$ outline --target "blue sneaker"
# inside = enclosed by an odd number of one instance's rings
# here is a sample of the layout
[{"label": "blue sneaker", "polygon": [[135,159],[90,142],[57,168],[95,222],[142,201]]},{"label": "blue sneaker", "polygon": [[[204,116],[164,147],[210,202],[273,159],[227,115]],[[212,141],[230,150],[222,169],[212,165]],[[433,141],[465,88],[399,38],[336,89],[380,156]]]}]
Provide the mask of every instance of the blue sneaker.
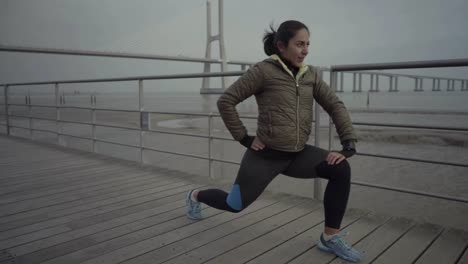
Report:
[{"label": "blue sneaker", "polygon": [[201,206],[200,202],[192,201],[191,196],[193,191],[195,191],[196,190],[192,190],[187,193],[186,200],[187,213],[186,213],[188,218],[194,220],[198,220],[202,219],[201,212]]},{"label": "blue sneaker", "polygon": [[323,234],[322,234],[319,241],[317,245],[319,249],[327,252],[332,253],[345,260],[352,262],[359,262],[362,258],[362,253],[353,248],[349,245],[347,243],[344,239],[344,235],[340,234],[333,237],[327,241],[323,238]]}]

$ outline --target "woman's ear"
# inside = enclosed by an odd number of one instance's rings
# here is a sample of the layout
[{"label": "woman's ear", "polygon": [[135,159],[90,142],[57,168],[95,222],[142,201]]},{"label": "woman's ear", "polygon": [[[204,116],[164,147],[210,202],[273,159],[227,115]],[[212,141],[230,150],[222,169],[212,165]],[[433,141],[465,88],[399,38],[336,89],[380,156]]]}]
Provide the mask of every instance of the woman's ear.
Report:
[{"label": "woman's ear", "polygon": [[284,42],[280,41],[277,42],[277,47],[280,52],[284,52],[282,51],[286,50],[286,44],[285,46]]}]

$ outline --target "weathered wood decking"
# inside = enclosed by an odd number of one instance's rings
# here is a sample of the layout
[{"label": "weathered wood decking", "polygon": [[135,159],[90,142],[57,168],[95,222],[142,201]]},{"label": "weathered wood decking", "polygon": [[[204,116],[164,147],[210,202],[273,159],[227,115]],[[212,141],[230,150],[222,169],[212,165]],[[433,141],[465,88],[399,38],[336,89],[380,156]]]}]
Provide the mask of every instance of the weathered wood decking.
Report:
[{"label": "weathered wood decking", "polygon": [[[185,217],[185,193],[190,189],[203,186],[171,171],[146,168],[130,162],[120,161],[98,155],[49,146],[28,141],[0,136],[0,263],[100,263],[184,263],[342,263],[339,259],[316,249],[315,242],[323,228],[324,215],[321,203],[303,198],[283,195],[264,195],[249,208],[238,214],[223,212],[210,208],[203,208],[205,220],[192,222]],[[354,244],[357,249],[365,251],[364,263],[468,263],[468,236],[465,232],[428,224],[416,223],[408,219],[395,218],[355,209],[349,209],[343,223],[344,230],[349,232],[348,241]]]}]

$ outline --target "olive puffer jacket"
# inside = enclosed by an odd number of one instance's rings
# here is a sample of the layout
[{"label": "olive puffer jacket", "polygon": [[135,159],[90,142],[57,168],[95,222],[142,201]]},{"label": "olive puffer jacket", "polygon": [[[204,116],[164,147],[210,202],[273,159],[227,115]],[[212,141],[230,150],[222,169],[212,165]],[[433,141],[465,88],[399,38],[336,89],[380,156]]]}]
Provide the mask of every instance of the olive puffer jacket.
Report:
[{"label": "olive puffer jacket", "polygon": [[240,119],[235,106],[252,95],[255,96],[259,111],[256,136],[269,148],[283,151],[294,152],[302,150],[309,138],[311,132],[313,112],[313,98],[317,101],[331,117],[334,123],[341,142],[357,139],[348,113],[343,103],[319,76],[317,70],[304,64],[295,77],[276,54],[254,65],[228,88],[218,100],[217,105],[222,118],[227,128],[235,139],[240,141],[247,136],[247,131]]}]

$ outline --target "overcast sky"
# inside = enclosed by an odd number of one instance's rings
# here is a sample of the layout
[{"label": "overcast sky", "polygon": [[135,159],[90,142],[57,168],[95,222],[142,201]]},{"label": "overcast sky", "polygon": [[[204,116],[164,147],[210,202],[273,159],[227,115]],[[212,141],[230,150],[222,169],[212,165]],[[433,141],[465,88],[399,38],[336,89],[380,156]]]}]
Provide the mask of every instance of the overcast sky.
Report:
[{"label": "overcast sky", "polygon": [[[283,20],[298,19],[308,25],[311,32],[311,47],[306,63],[323,66],[343,64],[463,58],[468,58],[468,0],[330,0],[224,0],[225,38],[228,60],[238,60],[257,61],[265,58],[261,39],[264,32],[272,21],[277,27]],[[155,54],[160,55],[181,55],[193,57],[204,57],[206,42],[206,0],[0,0],[0,44],[39,47]],[[13,82],[91,78],[173,73],[202,72],[202,64],[171,62],[160,62],[137,60],[11,53],[0,52],[0,83]],[[467,69],[436,70],[441,75],[466,78]],[[239,70],[238,66],[231,66],[228,70]],[[217,1],[213,1],[213,12],[217,7]]]}]

